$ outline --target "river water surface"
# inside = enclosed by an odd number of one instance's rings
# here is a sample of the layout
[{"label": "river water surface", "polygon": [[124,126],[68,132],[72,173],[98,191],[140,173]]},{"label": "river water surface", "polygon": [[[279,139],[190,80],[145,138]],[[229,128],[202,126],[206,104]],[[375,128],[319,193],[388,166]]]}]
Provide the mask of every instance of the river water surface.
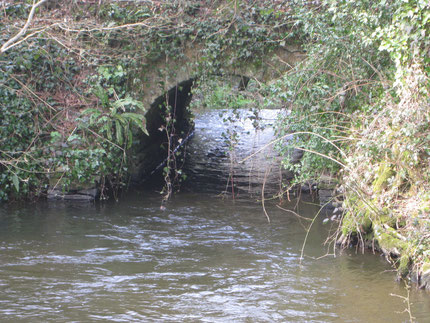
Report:
[{"label": "river water surface", "polygon": [[[336,257],[330,256],[315,260],[328,252],[323,244],[329,230],[319,219],[315,222],[305,247],[305,258],[300,265],[301,250],[306,233],[302,226],[307,222],[272,205],[267,206],[272,223],[267,222],[260,204],[247,200],[223,200],[210,194],[180,193],[160,211],[160,196],[147,192],[137,192],[118,203],[103,206],[60,204],[38,204],[20,208],[1,208],[0,216],[0,322],[88,322],[92,321],[231,322],[404,322],[409,316],[396,313],[406,308],[401,299],[389,294],[407,295],[403,287],[394,281],[395,275],[382,257],[371,254],[356,254],[351,250]],[[430,310],[429,294],[414,290],[411,295],[412,309],[419,322],[428,322]],[[301,216],[312,217],[317,210],[316,206],[301,202],[298,209]]]},{"label": "river water surface", "polygon": [[[400,297],[390,295],[407,296],[403,284],[394,282],[395,274],[383,258],[372,253],[358,254],[352,249],[332,257],[333,249],[324,246],[331,224],[323,224],[323,217],[317,217],[308,235],[304,249],[304,259],[300,261],[309,221],[276,207],[278,201],[266,202],[271,222],[267,221],[261,205],[254,197],[238,194],[233,202],[231,194],[223,199],[215,189],[204,189],[208,176],[199,180],[197,171],[192,176],[197,185],[177,194],[162,209],[160,195],[152,191],[135,191],[116,203],[94,204],[40,203],[23,206],[0,206],[0,322],[269,322],[405,322],[410,317],[402,312],[407,306]],[[430,295],[414,289],[411,293],[412,311],[418,322],[430,322]],[[285,209],[294,209],[301,217],[314,218],[319,208],[311,198],[306,196],[299,202],[294,200],[281,206]],[[219,151],[224,146],[206,148],[214,152],[205,152],[202,143],[209,142],[210,134],[197,133],[195,138],[204,138],[194,148],[202,166],[202,158],[225,158]],[[198,161],[190,160],[191,165],[198,165]],[[204,127],[198,126],[196,130],[204,131]]]}]

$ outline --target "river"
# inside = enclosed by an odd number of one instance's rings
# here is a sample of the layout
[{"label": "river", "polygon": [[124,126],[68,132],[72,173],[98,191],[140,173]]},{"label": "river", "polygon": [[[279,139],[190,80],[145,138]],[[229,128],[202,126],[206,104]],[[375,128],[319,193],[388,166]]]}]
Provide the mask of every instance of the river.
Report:
[{"label": "river", "polygon": [[[176,194],[164,207],[160,209],[160,195],[152,190],[137,190],[128,194],[117,203],[109,202],[103,204],[48,202],[0,207],[0,322],[92,322],[96,321],[131,322],[407,322],[410,316],[402,312],[407,306],[400,297],[407,294],[403,284],[395,282],[395,273],[382,256],[369,252],[356,254],[355,249],[336,252],[336,257],[332,256],[333,249],[324,244],[331,227],[330,223],[323,224],[323,216],[316,217],[305,244],[306,229],[311,222],[277,207],[278,200],[267,202],[266,206],[271,222],[267,221],[260,202],[244,194],[235,197],[219,195],[215,189],[202,190],[204,180],[195,189],[191,186]],[[412,314],[418,322],[430,322],[430,298],[427,292],[411,289]],[[300,201],[283,202],[282,208],[295,210],[301,217],[313,219],[318,211],[318,206],[310,196],[304,196]],[[303,244],[304,256],[301,261]]]}]

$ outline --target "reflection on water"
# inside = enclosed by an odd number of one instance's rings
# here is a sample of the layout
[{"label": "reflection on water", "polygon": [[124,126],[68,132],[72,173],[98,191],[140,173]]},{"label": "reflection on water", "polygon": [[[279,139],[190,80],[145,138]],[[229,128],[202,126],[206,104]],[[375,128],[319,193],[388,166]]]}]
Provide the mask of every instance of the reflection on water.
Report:
[{"label": "reflection on water", "polygon": [[[305,248],[305,258],[301,266],[299,260],[305,232],[297,218],[271,205],[267,208],[273,223],[268,224],[259,204],[248,200],[225,201],[208,194],[182,193],[175,196],[164,211],[159,209],[160,197],[146,192],[138,192],[117,204],[101,206],[55,205],[38,204],[22,208],[0,208],[0,320],[7,322],[30,321],[34,322],[143,321],[175,322],[179,321],[212,322],[297,322],[403,322],[408,315],[395,313],[406,308],[401,299],[390,296],[390,293],[405,295],[405,290],[394,281],[394,274],[382,258],[373,254],[357,255],[352,250],[335,258],[330,256],[315,260],[329,251],[322,244],[327,235],[327,229],[318,219],[313,227]],[[430,307],[428,295],[418,291],[412,291],[413,313],[420,322],[428,322]],[[316,211],[316,206],[306,203],[299,203],[299,214],[312,218]]]},{"label": "reflection on water", "polygon": [[[274,139],[273,125],[280,110],[266,109],[259,110],[259,129],[254,129],[255,115],[246,109],[240,109],[234,112],[227,110],[213,110],[196,113],[194,136],[188,145],[187,150],[186,162],[184,170],[193,191],[197,190],[206,192],[219,193],[223,191],[232,192],[229,175],[233,173],[234,193],[244,196],[254,195],[261,196],[262,182],[266,181],[265,193],[278,193],[282,175],[273,146],[268,144]],[[229,135],[235,132],[239,135],[236,140],[229,140]],[[224,122],[223,120],[229,118],[235,121]],[[249,155],[254,157],[246,159]],[[239,117],[235,116],[236,112]]]}]

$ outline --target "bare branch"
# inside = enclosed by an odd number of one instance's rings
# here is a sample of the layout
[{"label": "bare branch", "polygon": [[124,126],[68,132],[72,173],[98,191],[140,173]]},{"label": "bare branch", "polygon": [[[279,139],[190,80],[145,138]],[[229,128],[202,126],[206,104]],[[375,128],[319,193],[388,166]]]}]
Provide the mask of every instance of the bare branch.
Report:
[{"label": "bare branch", "polygon": [[19,32],[5,43],[3,45],[0,49],[0,53],[3,53],[20,43],[18,40],[25,34],[27,30],[33,19],[35,12],[36,9],[45,2],[48,0],[41,0],[36,3],[35,4],[33,0],[33,5],[30,12],[27,20],[25,24]]}]

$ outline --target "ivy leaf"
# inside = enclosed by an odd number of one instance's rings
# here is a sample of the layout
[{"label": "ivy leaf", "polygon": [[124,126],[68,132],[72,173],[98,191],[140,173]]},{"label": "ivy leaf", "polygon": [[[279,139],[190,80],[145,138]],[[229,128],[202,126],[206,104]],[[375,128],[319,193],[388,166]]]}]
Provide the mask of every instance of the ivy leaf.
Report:
[{"label": "ivy leaf", "polygon": [[80,136],[76,134],[74,134],[70,135],[67,139],[67,142],[71,142],[77,140],[81,139],[80,138]]},{"label": "ivy leaf", "polygon": [[50,134],[51,138],[51,143],[54,143],[60,140],[61,139],[61,135],[60,133],[56,131],[52,131]]}]

